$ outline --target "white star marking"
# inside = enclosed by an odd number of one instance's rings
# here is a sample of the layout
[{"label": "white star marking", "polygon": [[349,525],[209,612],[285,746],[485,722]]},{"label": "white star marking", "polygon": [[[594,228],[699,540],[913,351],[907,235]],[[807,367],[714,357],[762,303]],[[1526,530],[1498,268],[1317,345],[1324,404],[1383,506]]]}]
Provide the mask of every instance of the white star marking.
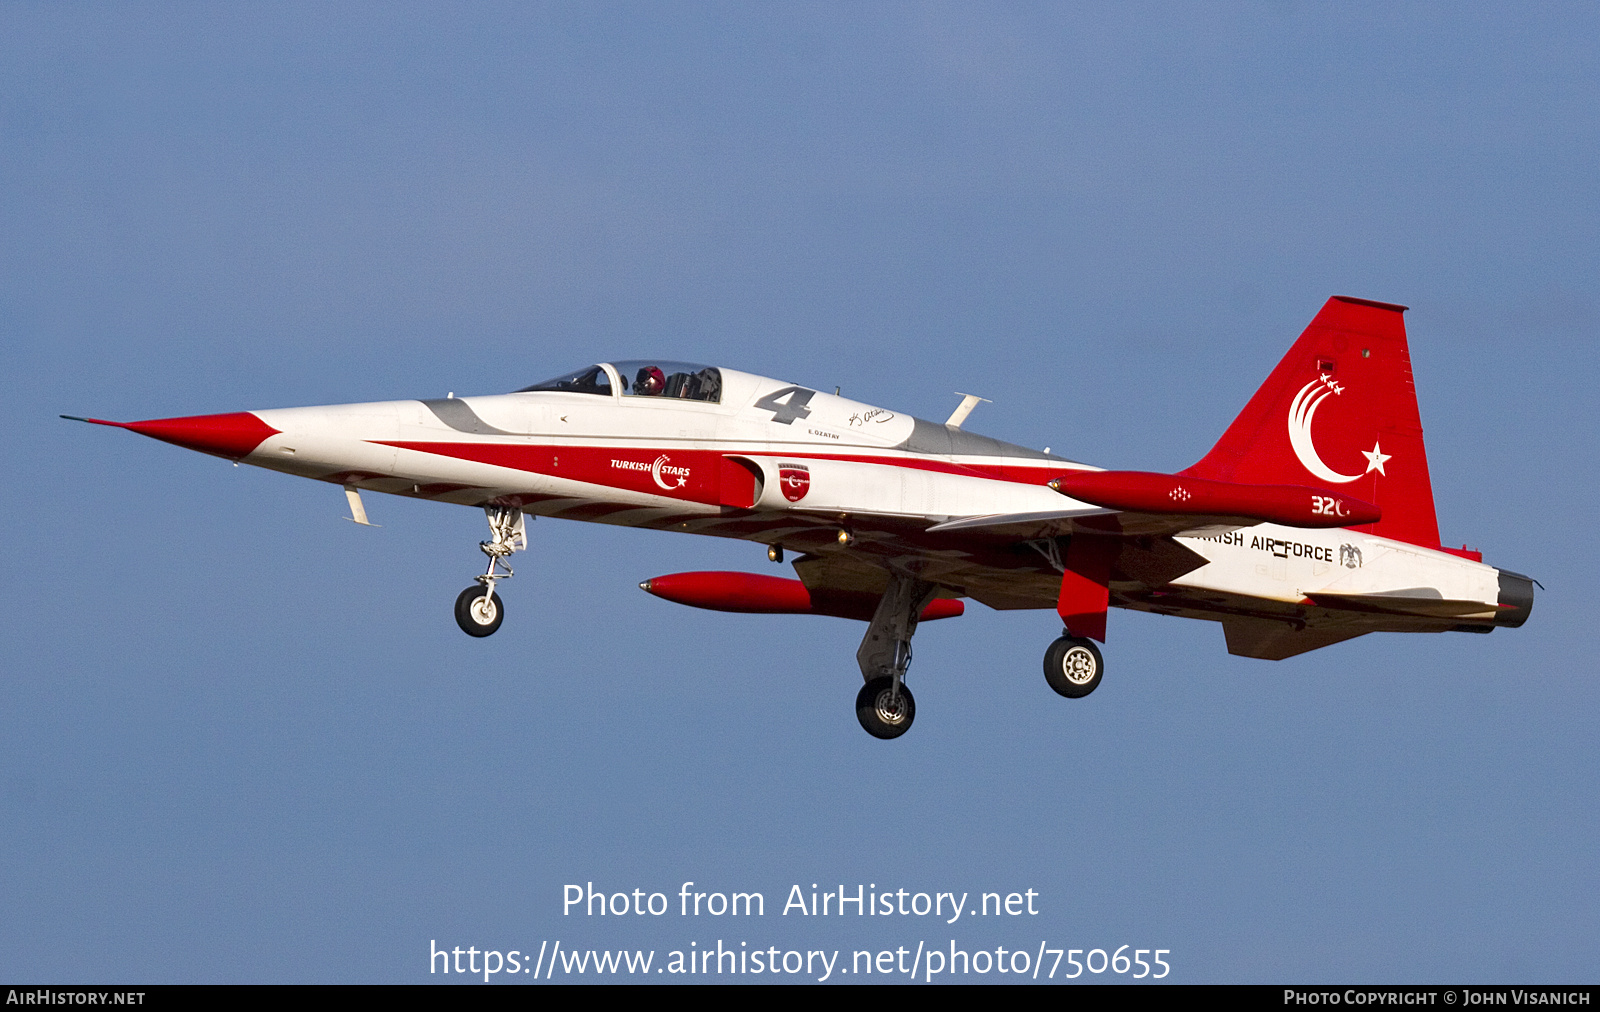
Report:
[{"label": "white star marking", "polygon": [[1373,451],[1360,451],[1368,460],[1368,465],[1364,473],[1369,473],[1374,470],[1385,477],[1384,463],[1392,458],[1392,455],[1383,454],[1380,449],[1379,442],[1375,440]]}]

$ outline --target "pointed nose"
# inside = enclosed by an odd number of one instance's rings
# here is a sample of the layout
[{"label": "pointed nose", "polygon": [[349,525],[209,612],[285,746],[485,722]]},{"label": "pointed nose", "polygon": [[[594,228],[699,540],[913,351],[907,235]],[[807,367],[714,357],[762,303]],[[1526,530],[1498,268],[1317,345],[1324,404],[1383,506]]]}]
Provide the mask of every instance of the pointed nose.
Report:
[{"label": "pointed nose", "polygon": [[123,423],[96,419],[84,419],[95,423],[119,427],[183,447],[235,460],[245,457],[266,439],[279,432],[248,411],[231,413],[148,420]]}]

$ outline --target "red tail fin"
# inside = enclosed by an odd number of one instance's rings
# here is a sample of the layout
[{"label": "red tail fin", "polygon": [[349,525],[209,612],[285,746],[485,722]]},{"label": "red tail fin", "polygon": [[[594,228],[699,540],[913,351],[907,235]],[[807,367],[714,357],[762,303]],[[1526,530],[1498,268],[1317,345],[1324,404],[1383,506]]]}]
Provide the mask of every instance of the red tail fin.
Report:
[{"label": "red tail fin", "polygon": [[1254,484],[1315,484],[1331,487],[1382,507],[1382,520],[1356,529],[1430,548],[1439,547],[1437,522],[1402,313],[1406,307],[1337,296],[1328,301],[1210,452],[1183,475]]}]

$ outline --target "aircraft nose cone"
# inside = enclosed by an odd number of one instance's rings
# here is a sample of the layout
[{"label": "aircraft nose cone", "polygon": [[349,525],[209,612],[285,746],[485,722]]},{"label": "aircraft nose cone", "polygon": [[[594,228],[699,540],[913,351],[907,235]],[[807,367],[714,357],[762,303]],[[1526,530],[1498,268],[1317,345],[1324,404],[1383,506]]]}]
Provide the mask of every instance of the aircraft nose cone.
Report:
[{"label": "aircraft nose cone", "polygon": [[248,455],[266,439],[279,432],[248,411],[231,413],[147,420],[124,423],[104,422],[183,447],[236,460]]}]

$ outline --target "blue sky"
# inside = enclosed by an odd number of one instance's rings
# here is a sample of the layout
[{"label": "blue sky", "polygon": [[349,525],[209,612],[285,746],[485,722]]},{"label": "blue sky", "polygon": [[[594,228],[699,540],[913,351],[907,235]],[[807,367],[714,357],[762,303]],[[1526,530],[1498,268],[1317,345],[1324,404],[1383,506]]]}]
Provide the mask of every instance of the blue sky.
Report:
[{"label": "blue sky", "polygon": [[[1593,622],[1600,169],[1600,19],[1591,5],[1267,5],[274,5],[270,7],[8,4],[0,44],[0,408],[7,430],[0,707],[0,977],[34,981],[427,981],[428,940],[477,948],[753,946],[859,948],[929,945],[1165,948],[1181,981],[1592,981],[1600,923]],[[963,389],[987,396],[968,428],[1108,466],[1168,471],[1201,456],[1329,294],[1404,302],[1443,538],[1545,585],[1528,626],[1487,636],[1371,636],[1277,664],[1229,657],[1217,625],[1114,612],[1105,684],[1082,702],[1055,698],[1038,672],[1053,616],[972,608],[917,635],[918,726],[894,744],[869,739],[854,721],[856,622],[699,613],[640,594],[639,579],[689,568],[773,570],[753,545],[550,521],[534,524],[496,637],[469,641],[450,620],[450,602],[478,568],[482,516],[464,508],[367,497],[377,530],[346,524],[339,490],[56,419],[60,412],[122,419],[512,389],[595,360],[655,355],[739,367],[941,419]],[[811,882],[961,892],[1038,890],[1040,916],[945,925],[912,918],[819,923],[775,915],[780,896]],[[675,893],[685,881],[767,895],[761,921],[563,918],[564,883]]]}]

